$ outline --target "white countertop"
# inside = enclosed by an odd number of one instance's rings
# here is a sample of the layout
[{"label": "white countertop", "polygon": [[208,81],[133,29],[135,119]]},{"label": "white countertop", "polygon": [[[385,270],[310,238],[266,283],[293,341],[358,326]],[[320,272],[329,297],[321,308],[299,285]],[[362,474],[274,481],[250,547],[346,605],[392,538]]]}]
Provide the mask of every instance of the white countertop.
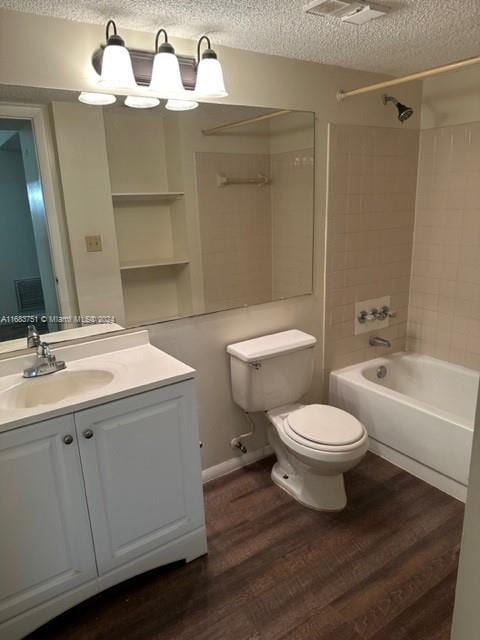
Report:
[{"label": "white countertop", "polygon": [[193,378],[195,374],[194,369],[153,346],[149,342],[147,331],[143,330],[137,332],[119,335],[76,345],[70,345],[53,349],[57,359],[66,361],[68,369],[35,379],[23,380],[23,370],[35,362],[36,356],[24,355],[0,361],[0,404],[2,392],[22,382],[31,385],[40,384],[46,379],[64,375],[66,372],[98,370],[107,371],[113,374],[113,380],[97,389],[86,391],[70,396],[55,404],[45,404],[29,408],[13,408],[0,406],[0,432],[16,428],[62,415],[68,414],[125,397]]}]

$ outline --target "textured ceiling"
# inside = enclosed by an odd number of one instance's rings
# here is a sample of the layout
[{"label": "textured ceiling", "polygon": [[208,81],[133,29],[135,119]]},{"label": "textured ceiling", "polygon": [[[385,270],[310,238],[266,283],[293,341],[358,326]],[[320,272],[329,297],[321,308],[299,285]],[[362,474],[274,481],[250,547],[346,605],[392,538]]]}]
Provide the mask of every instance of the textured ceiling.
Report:
[{"label": "textured ceiling", "polygon": [[173,35],[195,39],[203,32],[210,34],[214,43],[249,50],[365,70],[399,74],[435,66],[480,53],[479,27],[480,23],[480,0],[375,0],[379,3],[392,7],[395,12],[361,27],[342,23],[333,19],[304,14],[302,7],[308,0],[34,0],[0,0],[0,7],[85,22],[104,23],[112,16],[120,26],[153,32],[163,26]]}]

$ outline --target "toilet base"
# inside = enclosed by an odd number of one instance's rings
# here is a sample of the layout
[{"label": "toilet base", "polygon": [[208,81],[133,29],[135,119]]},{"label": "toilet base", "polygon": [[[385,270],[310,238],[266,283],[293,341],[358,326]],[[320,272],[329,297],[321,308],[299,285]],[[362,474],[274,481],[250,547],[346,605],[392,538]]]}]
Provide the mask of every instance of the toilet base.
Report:
[{"label": "toilet base", "polygon": [[345,508],[347,501],[344,484],[343,474],[327,476],[304,472],[300,475],[288,473],[283,470],[278,461],[273,466],[271,473],[271,477],[273,482],[305,507],[320,511],[340,511]]}]

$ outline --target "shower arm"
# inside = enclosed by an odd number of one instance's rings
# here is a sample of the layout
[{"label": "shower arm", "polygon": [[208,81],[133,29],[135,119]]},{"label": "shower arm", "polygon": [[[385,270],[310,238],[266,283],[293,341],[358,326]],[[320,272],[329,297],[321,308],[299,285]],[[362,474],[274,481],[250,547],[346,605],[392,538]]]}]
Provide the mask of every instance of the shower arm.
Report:
[{"label": "shower arm", "polygon": [[364,94],[375,91],[417,80],[438,75],[450,71],[456,70],[465,67],[480,63],[480,56],[477,56],[441,66],[429,69],[408,75],[377,83],[349,91],[338,90],[337,95],[337,100],[341,101],[346,98]]}]

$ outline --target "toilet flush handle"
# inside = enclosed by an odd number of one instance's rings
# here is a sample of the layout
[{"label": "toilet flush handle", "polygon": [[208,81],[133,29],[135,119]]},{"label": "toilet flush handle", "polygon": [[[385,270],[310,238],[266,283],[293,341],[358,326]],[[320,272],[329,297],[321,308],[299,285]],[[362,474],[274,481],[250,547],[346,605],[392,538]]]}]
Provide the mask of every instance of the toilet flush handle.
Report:
[{"label": "toilet flush handle", "polygon": [[249,362],[248,365],[256,370],[259,370],[262,366],[261,362]]}]

